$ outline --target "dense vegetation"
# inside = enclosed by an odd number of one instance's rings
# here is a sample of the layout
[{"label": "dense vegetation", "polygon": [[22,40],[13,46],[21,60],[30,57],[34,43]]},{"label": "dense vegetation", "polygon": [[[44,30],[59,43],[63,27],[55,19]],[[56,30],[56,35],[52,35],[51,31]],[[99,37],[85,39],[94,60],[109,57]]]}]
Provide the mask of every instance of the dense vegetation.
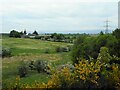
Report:
[{"label": "dense vegetation", "polygon": [[120,36],[120,29],[116,29],[112,34],[100,34],[100,35],[96,37],[86,36],[88,35],[83,35],[79,36],[74,45],[73,50],[73,55],[72,53],[73,57],[73,62],[76,63],[78,62],[77,58],[84,58],[88,60],[91,60],[91,58],[96,59],[97,59],[99,52],[101,47],[107,47],[111,56],[116,55],[114,56],[120,57],[120,40],[118,36]]},{"label": "dense vegetation", "polygon": [[[9,38],[5,38],[3,41],[3,46],[8,47],[12,46],[12,50],[11,51],[13,56],[12,57],[8,57],[3,59],[3,86],[4,88],[8,87],[17,89],[22,88],[78,88],[84,88],[91,89],[95,88],[106,89],[110,88],[115,89],[119,89],[120,87],[120,29],[117,29],[110,34],[105,34],[101,32],[99,35],[93,36],[85,34],[79,34],[72,48],[72,44],[60,42],[56,42],[44,41],[39,40],[22,38],[23,39]],[[9,70],[15,68],[16,70],[9,71]],[[75,39],[72,35],[71,34],[70,39],[71,37]],[[54,38],[56,34],[52,36]],[[61,35],[59,36],[63,37],[65,36]],[[64,38],[60,38],[58,39],[62,39]],[[12,82],[11,84],[9,83]]]}]

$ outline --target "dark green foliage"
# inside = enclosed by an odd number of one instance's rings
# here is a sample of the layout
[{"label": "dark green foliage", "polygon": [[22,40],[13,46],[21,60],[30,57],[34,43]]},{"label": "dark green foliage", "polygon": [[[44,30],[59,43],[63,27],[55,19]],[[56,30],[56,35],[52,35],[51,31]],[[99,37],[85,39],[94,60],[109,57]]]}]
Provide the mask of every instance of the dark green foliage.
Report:
[{"label": "dark green foliage", "polygon": [[39,36],[35,36],[35,39],[41,39],[41,37]]},{"label": "dark green foliage", "polygon": [[53,41],[58,41],[59,42],[64,40],[65,38],[66,37],[62,34],[59,34],[55,33],[51,35],[51,39],[52,38],[55,40]]},{"label": "dark green foliage", "polygon": [[21,77],[25,77],[28,73],[28,69],[26,65],[22,65],[18,67],[18,73],[20,76]]},{"label": "dark green foliage", "polygon": [[120,29],[115,29],[117,30],[113,31],[113,35],[116,37],[117,41],[117,43],[115,45],[114,49],[115,53],[114,51],[115,55],[118,55],[116,56],[120,57]]},{"label": "dark green foliage", "polygon": [[2,55],[3,59],[5,57],[10,57],[11,55],[11,50],[8,48],[2,48]]},{"label": "dark green foliage", "polygon": [[115,29],[117,30],[113,31],[113,35],[118,39],[120,39],[120,29]]},{"label": "dark green foliage", "polygon": [[115,56],[113,56],[109,63],[111,64],[115,63],[113,64],[120,64],[120,58],[119,58]]},{"label": "dark green foliage", "polygon": [[56,52],[62,52],[61,48],[59,47],[57,47],[56,50]]},{"label": "dark green foliage", "polygon": [[95,59],[97,59],[100,49],[100,48],[105,46],[106,47],[109,49],[109,52],[111,56],[114,55],[118,56],[119,58],[120,49],[119,51],[120,47],[120,43],[118,46],[118,40],[115,38],[116,37],[110,34],[102,34],[102,35],[100,34],[99,36],[95,37],[91,36],[87,36],[81,35],[81,36],[77,38],[76,42],[75,42],[73,47],[72,54],[73,60],[72,58],[73,62],[73,63],[77,63],[77,58],[84,58],[88,60],[90,60],[90,56],[91,57]]},{"label": "dark green foliage", "polygon": [[9,37],[10,35],[10,37],[21,38],[21,36],[24,34],[21,32],[17,32],[19,31],[12,30],[10,33]]},{"label": "dark green foliage", "polygon": [[102,30],[100,33],[100,35],[103,35],[104,34]]},{"label": "dark green foliage", "polygon": [[57,47],[56,50],[56,52],[69,52],[71,50],[67,47]]},{"label": "dark green foliage", "polygon": [[[90,52],[89,48],[91,48],[91,45],[88,45],[93,43],[88,43],[87,41],[89,41],[89,40],[86,39],[87,37],[86,35],[80,35],[75,42],[72,50],[72,60],[73,60],[73,63],[78,63],[78,58],[87,58],[88,59],[90,57],[88,56],[89,54],[88,54]],[[90,39],[90,42],[92,42],[93,39]],[[87,40],[87,41],[84,40]],[[89,39],[89,38],[88,39]],[[87,42],[87,43],[86,43]],[[88,43],[88,44],[87,44]]]},{"label": "dark green foliage", "polygon": [[36,69],[34,63],[34,61],[30,61],[29,66],[30,70],[35,70]]},{"label": "dark green foliage", "polygon": [[24,32],[25,36],[27,33],[25,29]]},{"label": "dark green foliage", "polygon": [[50,69],[48,65],[48,62],[44,60],[37,60],[35,63],[36,71],[37,69],[38,73],[44,72],[49,73],[51,72],[49,71]]}]

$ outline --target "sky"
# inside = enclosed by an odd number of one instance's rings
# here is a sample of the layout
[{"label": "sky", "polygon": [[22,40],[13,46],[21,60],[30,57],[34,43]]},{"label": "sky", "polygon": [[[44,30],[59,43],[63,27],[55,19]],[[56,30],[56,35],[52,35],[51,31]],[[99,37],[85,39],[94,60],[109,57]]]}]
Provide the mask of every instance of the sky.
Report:
[{"label": "sky", "polygon": [[40,33],[55,33],[53,32],[62,33],[98,33],[102,30],[103,32],[105,29],[105,22],[108,18],[109,22],[110,20],[109,25],[110,25],[109,29],[110,31],[113,30],[118,27],[118,1],[120,0],[0,0],[1,4],[0,13],[0,18],[1,20],[0,24],[1,32],[4,33],[8,33],[12,30],[22,31],[26,29],[27,33],[31,33],[35,30],[39,32]]}]

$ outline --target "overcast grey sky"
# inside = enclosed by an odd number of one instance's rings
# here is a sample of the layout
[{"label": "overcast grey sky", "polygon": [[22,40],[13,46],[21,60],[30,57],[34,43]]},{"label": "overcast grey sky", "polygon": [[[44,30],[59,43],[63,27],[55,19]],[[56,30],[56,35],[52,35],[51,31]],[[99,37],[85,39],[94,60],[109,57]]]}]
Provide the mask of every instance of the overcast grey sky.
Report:
[{"label": "overcast grey sky", "polygon": [[62,33],[70,32],[77,33],[75,32],[81,33],[86,32],[91,33],[95,33],[105,29],[106,28],[102,26],[106,25],[104,21],[108,18],[111,22],[109,23],[111,27],[108,29],[112,30],[118,27],[118,1],[120,0],[3,0],[1,1],[2,7],[0,10],[0,17],[2,20],[2,22],[0,22],[0,27],[2,27],[2,32],[9,32],[14,29],[20,31],[26,29],[28,33],[29,32],[36,30],[40,33],[55,32],[64,32]]}]

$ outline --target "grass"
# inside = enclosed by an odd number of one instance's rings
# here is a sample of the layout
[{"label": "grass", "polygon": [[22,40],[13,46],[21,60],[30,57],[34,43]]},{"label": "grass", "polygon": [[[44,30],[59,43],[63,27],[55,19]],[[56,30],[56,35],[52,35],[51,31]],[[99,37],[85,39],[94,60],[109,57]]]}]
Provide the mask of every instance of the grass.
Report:
[{"label": "grass", "polygon": [[60,42],[56,42],[44,41],[32,39],[18,38],[3,38],[2,45],[3,47],[10,48],[12,51],[12,55],[16,55],[14,56],[18,55],[29,54],[39,54],[44,53],[46,49],[49,49],[50,51],[50,53],[56,53],[55,50],[57,46],[61,46],[65,47],[69,45],[73,45],[71,44]]},{"label": "grass", "polygon": [[[3,82],[3,87],[7,87],[11,86],[8,84],[16,82],[15,81],[15,79],[18,75],[18,66],[20,65],[21,61],[25,61],[38,60],[47,60],[52,63],[51,64],[53,68],[57,68],[60,65],[68,63],[72,63],[71,60],[71,52],[66,52],[56,53],[55,50],[57,46],[60,46],[65,47],[72,44],[60,42],[56,42],[44,41],[32,39],[18,38],[9,38],[3,37],[2,44],[3,47],[10,48],[12,52],[13,57],[7,57],[2,59],[2,67],[3,73],[2,71],[3,78],[2,76]],[[21,78],[20,82],[22,83],[26,83],[31,84],[35,82],[36,79],[39,82],[47,82],[49,80],[50,76],[50,75],[43,73],[37,73],[37,71],[29,71],[27,77],[23,78]],[[48,54],[45,53],[45,50],[48,49],[50,50],[50,53]]]}]

